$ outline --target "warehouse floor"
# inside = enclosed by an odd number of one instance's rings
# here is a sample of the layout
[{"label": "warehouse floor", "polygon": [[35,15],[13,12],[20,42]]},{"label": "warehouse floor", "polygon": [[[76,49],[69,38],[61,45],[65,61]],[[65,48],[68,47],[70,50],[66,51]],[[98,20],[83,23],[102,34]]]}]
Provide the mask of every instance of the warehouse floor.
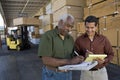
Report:
[{"label": "warehouse floor", "polygon": [[[30,50],[26,50],[18,52],[14,50],[12,50],[8,51],[6,47],[7,46],[2,46],[2,48],[0,48],[0,80],[41,80],[41,71],[42,63],[40,59],[38,58],[37,53],[38,46],[36,45],[32,45],[32,48]],[[115,64],[111,64],[107,66],[108,73],[109,77],[109,80],[120,80],[120,66],[114,65]],[[73,71],[73,80],[79,80],[80,71]]]}]

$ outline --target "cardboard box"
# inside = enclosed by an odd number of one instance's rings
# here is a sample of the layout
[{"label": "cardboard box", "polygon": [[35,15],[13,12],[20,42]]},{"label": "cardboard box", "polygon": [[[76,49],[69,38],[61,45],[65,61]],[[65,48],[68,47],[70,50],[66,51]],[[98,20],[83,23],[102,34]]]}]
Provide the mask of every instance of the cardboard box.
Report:
[{"label": "cardboard box", "polygon": [[70,15],[74,16],[75,19],[83,19],[83,9],[84,8],[80,7],[71,6],[71,8],[67,8],[67,6],[64,6],[64,7],[60,9],[54,13],[53,14],[53,21],[56,22],[58,21],[60,16],[64,14],[72,14]]},{"label": "cardboard box", "polygon": [[51,3],[47,4],[45,8],[46,8],[46,14],[51,14],[52,12],[52,3],[50,2]]},{"label": "cardboard box", "polygon": [[110,42],[112,46],[117,46],[117,33],[116,29],[112,29],[108,30],[105,30],[101,33],[106,36]]},{"label": "cardboard box", "polygon": [[86,4],[88,7],[91,3],[92,4],[102,1],[103,0],[86,0]]},{"label": "cardboard box", "polygon": [[52,4],[53,3],[58,0],[51,0]]},{"label": "cardboard box", "polygon": [[113,49],[114,55],[115,56],[117,57],[118,56],[117,51],[118,50],[114,47],[111,49]]},{"label": "cardboard box", "polygon": [[74,41],[76,40],[77,36],[77,30],[76,29],[72,29],[71,32],[73,33],[69,34],[73,37]]},{"label": "cardboard box", "polygon": [[40,8],[40,10],[33,16],[37,16],[44,15],[46,14],[46,9],[47,8],[44,7]]},{"label": "cardboard box", "polygon": [[115,49],[117,48],[113,48],[114,54],[113,60],[111,62],[115,64],[120,65],[120,53],[119,55],[120,51],[120,48]]},{"label": "cardboard box", "polygon": [[117,60],[117,58],[118,57],[114,56],[112,61],[111,62],[111,63],[119,65],[117,64],[119,64]]},{"label": "cardboard box", "polygon": [[48,15],[43,15],[42,24],[42,26],[45,26],[53,23],[53,14],[46,14]]},{"label": "cardboard box", "polygon": [[[118,44],[120,49],[120,30],[119,28],[119,30],[118,39]],[[120,52],[120,51],[119,49],[119,54]]]},{"label": "cardboard box", "polygon": [[44,26],[43,27],[44,32],[49,31],[47,30],[52,30],[53,29],[53,25],[51,24]]},{"label": "cardboard box", "polygon": [[56,11],[64,6],[77,6],[82,7],[80,6],[85,6],[85,0],[55,0],[57,1],[52,1],[52,12],[56,12]]},{"label": "cardboard box", "polygon": [[33,25],[38,26],[41,24],[39,19],[35,18],[30,18],[22,17],[20,18],[13,19],[13,24],[16,26],[22,26],[20,25],[24,26],[22,25],[26,26],[30,25],[31,27],[32,25],[35,26]]},{"label": "cardboard box", "polygon": [[110,16],[105,18],[104,17],[100,18],[99,21],[99,27],[102,29],[106,27],[108,29],[109,29],[113,26],[111,21],[113,20],[110,20],[114,17]]},{"label": "cardboard box", "polygon": [[96,4],[102,2],[100,3],[105,2],[107,2],[105,1],[109,2],[113,2],[115,0],[105,0],[107,1],[102,0],[86,0],[86,5],[89,6],[91,4]]},{"label": "cardboard box", "polygon": [[85,33],[85,27],[84,22],[80,22],[78,23],[77,24],[77,32],[80,33]]},{"label": "cardboard box", "polygon": [[83,19],[81,18],[75,18],[74,23],[74,27],[72,28],[77,30],[77,27],[78,23],[83,21]]},{"label": "cardboard box", "polygon": [[[119,28],[120,22],[120,15],[118,14],[119,15],[112,16],[108,16],[105,18],[103,17],[99,19],[99,24],[100,28],[104,28],[105,26],[105,24],[108,29],[115,28]],[[105,22],[106,20],[106,24]]]},{"label": "cardboard box", "polygon": [[71,8],[69,8],[66,6],[64,6],[64,7],[58,10],[54,13],[53,14],[53,23],[57,23],[55,25],[56,27],[56,25],[59,20],[60,16],[62,16],[64,14],[70,14],[74,17],[75,21],[74,29],[78,28],[77,27],[77,23],[81,21],[83,21],[83,9],[84,8],[80,7],[71,6]]},{"label": "cardboard box", "polygon": [[[104,18],[102,18],[100,19],[100,25],[99,26],[100,27],[100,31],[103,34],[106,35],[112,43],[113,46],[116,46],[119,45],[120,46],[120,27],[119,26],[120,25],[120,15],[116,15],[115,17],[110,16],[106,18],[106,24],[105,24],[105,21]],[[106,30],[103,29],[106,27]],[[106,25],[106,26],[105,26]]]},{"label": "cardboard box", "polygon": [[97,17],[101,17],[109,14],[113,14],[114,13],[116,9],[114,4],[113,1],[114,0],[107,1],[109,0],[106,1],[101,3],[91,7],[91,8],[86,7],[85,9],[84,7],[84,14],[85,14],[84,18],[85,18],[89,15],[93,15]]},{"label": "cardboard box", "polygon": [[119,52],[120,54],[120,49],[118,48],[119,49],[113,48],[114,54],[113,60],[111,62],[114,64],[120,65],[120,55]]},{"label": "cardboard box", "polygon": [[120,54],[119,55],[120,51],[120,47],[119,46],[118,53],[118,59],[116,60],[119,60],[119,62],[118,62],[120,66]]}]

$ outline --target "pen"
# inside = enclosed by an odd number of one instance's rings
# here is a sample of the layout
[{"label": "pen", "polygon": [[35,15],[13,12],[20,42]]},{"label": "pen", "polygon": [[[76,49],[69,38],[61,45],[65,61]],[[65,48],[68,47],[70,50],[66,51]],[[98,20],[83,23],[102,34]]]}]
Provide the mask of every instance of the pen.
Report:
[{"label": "pen", "polygon": [[80,56],[75,50],[74,53],[78,56]]}]

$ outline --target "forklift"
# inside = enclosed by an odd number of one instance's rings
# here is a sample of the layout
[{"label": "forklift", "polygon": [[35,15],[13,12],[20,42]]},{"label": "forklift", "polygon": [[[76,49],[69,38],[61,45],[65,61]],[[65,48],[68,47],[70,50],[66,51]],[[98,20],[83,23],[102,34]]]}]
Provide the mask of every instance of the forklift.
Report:
[{"label": "forklift", "polygon": [[6,40],[8,50],[13,49],[17,49],[15,50],[20,51],[21,47],[20,49],[21,42],[21,39],[17,37],[15,37],[13,36],[17,34],[17,30],[11,30],[11,35],[7,35]]},{"label": "forklift", "polygon": [[30,26],[40,26],[40,20],[36,18],[26,17],[18,17],[20,18],[13,19],[13,23],[16,27],[17,25],[20,31],[20,35],[18,35],[18,37],[14,39],[11,38],[13,37],[7,37],[7,39],[6,40],[8,49],[15,49],[19,51],[21,50],[28,49],[31,47],[30,44],[29,40],[28,39],[28,34],[27,27]]},{"label": "forklift", "polygon": [[[18,51],[25,49],[29,49],[30,48],[30,44],[28,38],[28,34],[27,27],[25,26],[21,26],[20,29],[12,30],[11,31],[11,35],[8,35],[6,39],[7,46],[8,50],[12,49],[16,49]],[[18,36],[18,32],[19,30],[21,34],[19,35]]]},{"label": "forklift", "polygon": [[20,27],[21,35],[20,36],[21,40],[21,44],[20,47],[21,45],[21,50],[26,49],[30,49],[31,45],[30,47],[30,43],[28,39],[28,35],[27,26],[22,26]]},{"label": "forklift", "polygon": [[[8,49],[16,49],[18,51],[26,49],[29,49],[31,47],[30,44],[29,40],[28,39],[28,34],[27,27],[30,26],[40,26],[40,20],[36,18],[28,17],[21,17],[13,19],[13,23],[16,27],[17,25],[20,32],[20,35],[16,34],[18,35],[18,37],[13,39],[12,36],[7,36],[7,39],[6,40]],[[19,30],[15,31],[13,31],[17,33],[18,31]]]}]

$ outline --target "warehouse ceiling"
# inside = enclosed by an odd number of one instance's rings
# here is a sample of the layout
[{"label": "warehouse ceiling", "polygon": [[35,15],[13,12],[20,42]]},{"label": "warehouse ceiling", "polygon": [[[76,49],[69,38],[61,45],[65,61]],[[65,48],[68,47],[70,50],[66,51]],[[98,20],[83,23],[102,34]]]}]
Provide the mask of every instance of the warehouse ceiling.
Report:
[{"label": "warehouse ceiling", "polygon": [[3,11],[6,19],[11,19],[22,16],[27,16],[25,17],[33,16],[36,12],[40,10],[40,8],[47,4],[50,0],[0,0],[0,1],[2,5]]}]

